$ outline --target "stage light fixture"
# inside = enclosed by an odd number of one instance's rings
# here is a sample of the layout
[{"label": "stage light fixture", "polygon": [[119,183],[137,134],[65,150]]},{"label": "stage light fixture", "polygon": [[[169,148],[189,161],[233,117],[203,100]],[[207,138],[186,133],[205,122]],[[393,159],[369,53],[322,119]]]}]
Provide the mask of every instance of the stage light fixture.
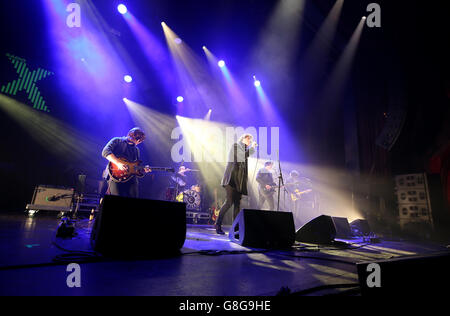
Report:
[{"label": "stage light fixture", "polygon": [[127,12],[127,7],[123,4],[119,4],[117,8],[119,13],[124,14],[128,13]]},{"label": "stage light fixture", "polygon": [[132,77],[129,75],[125,75],[124,77],[124,81],[128,83],[131,83],[132,81]]},{"label": "stage light fixture", "polygon": [[178,96],[177,99],[178,102],[181,103],[185,100],[184,99],[182,96]]},{"label": "stage light fixture", "polygon": [[254,81],[254,85],[255,87],[259,87],[261,84],[259,80],[257,80],[255,74],[253,77]]},{"label": "stage light fixture", "polygon": [[223,67],[225,66],[225,62],[222,60],[221,59],[218,63],[218,66],[222,68]]}]

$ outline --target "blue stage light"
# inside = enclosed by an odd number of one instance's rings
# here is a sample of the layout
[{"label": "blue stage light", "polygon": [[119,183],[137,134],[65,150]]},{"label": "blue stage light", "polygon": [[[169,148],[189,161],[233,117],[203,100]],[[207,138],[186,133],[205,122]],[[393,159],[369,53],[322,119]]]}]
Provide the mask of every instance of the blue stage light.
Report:
[{"label": "blue stage light", "polygon": [[259,80],[255,80],[254,82],[254,86],[257,87],[259,87],[261,84]]},{"label": "blue stage light", "polygon": [[180,103],[184,101],[184,98],[182,96],[178,96],[177,99],[178,102]]},{"label": "blue stage light", "polygon": [[225,66],[225,62],[222,60],[221,59],[218,63],[218,66],[222,68],[223,67]]}]

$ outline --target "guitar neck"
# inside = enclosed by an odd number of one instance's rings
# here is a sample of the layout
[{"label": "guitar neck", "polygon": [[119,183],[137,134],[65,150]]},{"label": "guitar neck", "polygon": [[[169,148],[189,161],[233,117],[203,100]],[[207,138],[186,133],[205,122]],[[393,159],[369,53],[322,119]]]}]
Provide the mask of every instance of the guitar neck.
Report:
[{"label": "guitar neck", "polygon": [[148,166],[153,172],[153,170],[156,171],[167,171],[174,172],[174,169],[173,168],[161,167],[156,167]]}]

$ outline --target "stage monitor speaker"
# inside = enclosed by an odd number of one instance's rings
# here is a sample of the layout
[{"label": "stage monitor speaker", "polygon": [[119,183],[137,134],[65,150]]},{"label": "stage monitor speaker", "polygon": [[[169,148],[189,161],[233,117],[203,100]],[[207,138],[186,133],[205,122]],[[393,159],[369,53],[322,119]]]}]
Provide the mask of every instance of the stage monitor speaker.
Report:
[{"label": "stage monitor speaker", "polygon": [[371,229],[367,220],[362,219],[358,219],[351,222],[350,225],[351,228],[353,233],[357,235],[366,236],[372,234]]},{"label": "stage monitor speaker", "polygon": [[178,253],[185,241],[186,235],[186,207],[185,203],[123,197],[110,195],[106,195],[103,199],[91,234],[91,243],[94,250],[108,257],[141,257],[145,258]]},{"label": "stage monitor speaker", "polygon": [[322,215],[313,219],[307,223],[297,230],[295,240],[301,242],[305,242],[323,244],[329,244],[333,242],[336,235],[336,229],[335,225],[331,216],[326,215]]},{"label": "stage monitor speaker", "polygon": [[352,232],[349,224],[347,218],[343,217],[334,217],[326,215],[322,215],[313,219],[307,223],[297,230],[295,240],[301,242],[305,242],[323,244],[329,244],[333,242],[335,238],[352,238]]},{"label": "stage monitor speaker", "polygon": [[352,233],[351,228],[347,219],[348,218],[342,217],[332,217],[333,222],[336,230],[336,238],[342,238],[344,239],[353,237]]},{"label": "stage monitor speaker", "polygon": [[450,252],[445,252],[435,253],[424,255],[419,255],[367,262],[357,263],[357,269],[359,282],[362,296],[395,297],[418,297],[422,298],[427,297],[441,297],[447,293],[445,289],[450,282],[450,274],[449,270],[450,262]]},{"label": "stage monitor speaker", "polygon": [[230,228],[229,237],[231,241],[236,242],[245,247],[250,247],[268,249],[286,249],[291,247],[295,241],[295,228],[293,216],[291,212],[283,212],[248,209],[243,209],[238,215]]}]

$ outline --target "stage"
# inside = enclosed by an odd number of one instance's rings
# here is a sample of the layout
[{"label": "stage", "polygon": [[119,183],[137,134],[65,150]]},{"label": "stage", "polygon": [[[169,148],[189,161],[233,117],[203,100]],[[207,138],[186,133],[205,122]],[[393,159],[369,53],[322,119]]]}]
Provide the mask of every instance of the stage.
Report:
[{"label": "stage", "polygon": [[[111,295],[140,296],[259,296],[292,295],[326,295],[331,294],[360,295],[356,263],[381,259],[398,258],[405,256],[422,255],[449,250],[446,246],[430,242],[419,242],[382,237],[379,243],[369,243],[361,239],[341,240],[334,245],[295,244],[293,250],[270,250],[246,248],[230,241],[227,235],[217,235],[211,225],[188,225],[185,243],[179,256],[144,260],[94,260],[80,264],[81,280],[80,287],[68,287],[67,280],[70,273],[66,271],[69,261],[77,262],[76,258],[84,251],[88,254],[92,251],[89,238],[93,222],[87,218],[77,220],[75,225],[77,236],[67,239],[55,238],[59,220],[56,212],[50,213],[41,212],[32,217],[20,212],[3,212],[0,216],[0,251],[2,255],[0,265],[0,296],[16,295],[45,296]],[[172,234],[170,217],[164,225],[166,233]],[[152,252],[152,244],[161,240],[151,240],[143,251]],[[68,250],[75,251],[71,257],[63,257],[71,254]],[[81,256],[77,259],[86,261],[87,257]],[[229,227],[223,227],[227,232]]]}]

